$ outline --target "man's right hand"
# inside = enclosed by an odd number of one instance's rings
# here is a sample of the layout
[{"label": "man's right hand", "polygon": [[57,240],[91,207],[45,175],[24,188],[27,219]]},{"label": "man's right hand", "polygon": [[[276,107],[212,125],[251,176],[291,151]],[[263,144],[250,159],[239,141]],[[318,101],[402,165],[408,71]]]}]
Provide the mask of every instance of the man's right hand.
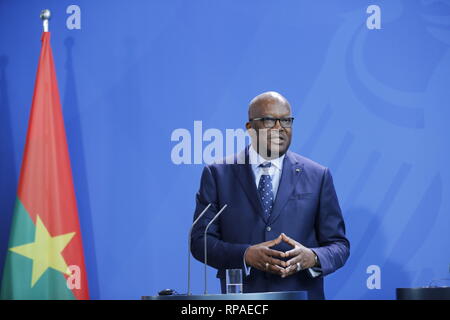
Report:
[{"label": "man's right hand", "polygon": [[279,237],[273,240],[257,244],[250,247],[246,251],[244,259],[246,264],[253,267],[265,272],[268,272],[282,276],[285,272],[286,262],[276,258],[283,258],[287,255],[283,252],[271,249],[270,248],[278,244],[282,241],[282,234]]}]

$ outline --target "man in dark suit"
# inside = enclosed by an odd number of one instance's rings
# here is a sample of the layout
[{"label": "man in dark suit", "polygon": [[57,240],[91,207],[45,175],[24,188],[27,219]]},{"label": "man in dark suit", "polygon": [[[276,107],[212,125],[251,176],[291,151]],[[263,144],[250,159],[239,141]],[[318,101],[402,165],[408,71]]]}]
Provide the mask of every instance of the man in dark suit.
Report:
[{"label": "man in dark suit", "polygon": [[253,142],[244,150],[222,164],[213,164],[205,167],[202,174],[200,188],[196,196],[194,220],[209,203],[214,204],[193,229],[191,251],[196,259],[204,262],[204,229],[224,203],[228,205],[225,212],[207,229],[208,264],[218,270],[217,276],[221,281],[222,292],[225,292],[225,269],[241,268],[244,272],[243,287],[244,292],[308,291],[309,299],[324,299],[323,278],[344,265],[349,255],[349,242],[345,236],[345,225],[329,169],[313,161],[288,150],[291,141],[293,120],[289,102],[277,92],[266,92],[254,98],[249,105],[249,121],[245,124]]}]

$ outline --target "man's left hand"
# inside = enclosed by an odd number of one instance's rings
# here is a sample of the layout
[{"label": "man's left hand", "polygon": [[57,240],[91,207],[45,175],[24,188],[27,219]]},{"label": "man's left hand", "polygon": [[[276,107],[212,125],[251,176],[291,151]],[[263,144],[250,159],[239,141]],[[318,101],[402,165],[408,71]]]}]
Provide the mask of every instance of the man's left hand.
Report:
[{"label": "man's left hand", "polygon": [[293,249],[285,252],[285,257],[290,258],[287,262],[284,274],[281,276],[284,278],[292,275],[296,273],[301,270],[314,267],[316,263],[315,257],[315,253],[311,249],[307,248],[298,242],[282,233],[282,240],[284,241],[293,247]]}]

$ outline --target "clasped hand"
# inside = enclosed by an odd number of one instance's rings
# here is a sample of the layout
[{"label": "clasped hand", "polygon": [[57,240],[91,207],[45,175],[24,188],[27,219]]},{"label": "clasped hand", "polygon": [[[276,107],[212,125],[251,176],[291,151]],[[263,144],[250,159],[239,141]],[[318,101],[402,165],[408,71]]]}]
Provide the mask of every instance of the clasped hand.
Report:
[{"label": "clasped hand", "polygon": [[[314,267],[316,263],[315,258],[315,253],[310,249],[282,233],[278,238],[265,242],[254,245],[248,248],[244,257],[246,264],[262,271],[279,275],[284,278],[296,273],[303,269]],[[282,240],[294,248],[285,252],[272,249],[270,248],[272,247],[282,242]],[[286,261],[281,260],[278,258],[292,258]]]}]

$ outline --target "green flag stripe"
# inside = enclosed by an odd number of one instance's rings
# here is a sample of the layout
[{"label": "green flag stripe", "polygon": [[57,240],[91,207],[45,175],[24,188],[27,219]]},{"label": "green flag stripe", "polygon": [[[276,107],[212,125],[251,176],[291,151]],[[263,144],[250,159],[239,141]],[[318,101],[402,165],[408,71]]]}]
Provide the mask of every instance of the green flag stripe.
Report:
[{"label": "green flag stripe", "polygon": [[[3,274],[3,278],[1,286],[0,299],[37,299],[41,300],[50,299],[75,299],[71,290],[67,287],[65,277],[59,272],[50,268],[46,270],[42,276],[31,289],[31,280],[33,261],[26,257],[8,250]],[[9,244],[9,248],[34,242],[35,226],[30,216],[19,199],[17,199],[13,217],[10,239]]]}]

